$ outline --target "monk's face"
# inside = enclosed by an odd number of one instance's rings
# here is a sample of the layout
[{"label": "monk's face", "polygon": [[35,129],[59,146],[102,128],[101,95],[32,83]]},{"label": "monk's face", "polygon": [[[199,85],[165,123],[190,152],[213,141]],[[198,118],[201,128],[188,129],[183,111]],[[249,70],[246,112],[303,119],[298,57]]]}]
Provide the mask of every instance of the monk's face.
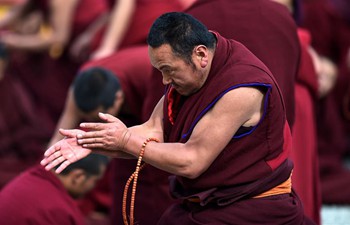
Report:
[{"label": "monk's face", "polygon": [[190,95],[198,91],[203,85],[207,77],[208,71],[207,67],[202,65],[201,60],[204,57],[200,57],[197,53],[195,49],[193,52],[192,57],[192,63],[188,63],[183,59],[174,54],[170,45],[164,44],[159,47],[155,48],[149,47],[149,53],[151,64],[162,73],[164,85],[172,85],[179,94],[186,96]]},{"label": "monk's face", "polygon": [[81,198],[89,192],[95,187],[97,182],[101,179],[106,169],[106,166],[102,165],[101,164],[100,172],[98,175],[94,175],[88,174],[84,172],[80,174],[79,173],[71,175],[70,178],[71,180],[70,185],[67,189],[71,196],[76,199]]}]

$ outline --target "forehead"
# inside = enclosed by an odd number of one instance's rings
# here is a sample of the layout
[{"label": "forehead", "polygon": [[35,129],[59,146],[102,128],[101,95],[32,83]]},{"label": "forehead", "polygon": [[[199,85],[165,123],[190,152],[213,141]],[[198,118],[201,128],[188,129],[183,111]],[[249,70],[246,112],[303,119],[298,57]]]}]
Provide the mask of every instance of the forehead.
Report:
[{"label": "forehead", "polygon": [[149,46],[148,49],[150,60],[153,66],[158,67],[159,67],[160,64],[169,63],[175,60],[179,60],[179,58],[175,56],[170,45],[168,44],[164,44],[156,48],[154,48]]}]

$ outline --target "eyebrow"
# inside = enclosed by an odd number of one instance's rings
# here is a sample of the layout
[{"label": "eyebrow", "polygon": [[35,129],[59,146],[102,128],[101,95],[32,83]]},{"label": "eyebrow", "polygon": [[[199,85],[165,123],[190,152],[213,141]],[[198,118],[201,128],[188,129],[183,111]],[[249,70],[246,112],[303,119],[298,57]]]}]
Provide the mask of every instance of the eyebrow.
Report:
[{"label": "eyebrow", "polygon": [[170,69],[172,68],[168,65],[163,65],[159,67],[159,69],[160,71],[164,69]]}]

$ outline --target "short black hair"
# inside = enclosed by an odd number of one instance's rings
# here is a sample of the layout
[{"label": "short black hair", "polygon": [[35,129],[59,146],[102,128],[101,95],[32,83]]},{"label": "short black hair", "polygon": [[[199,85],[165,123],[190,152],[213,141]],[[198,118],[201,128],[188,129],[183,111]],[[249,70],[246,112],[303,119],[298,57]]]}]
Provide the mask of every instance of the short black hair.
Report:
[{"label": "short black hair", "polygon": [[[60,174],[65,175],[69,174],[72,171],[76,169],[81,169],[87,174],[91,176],[92,175],[99,175],[101,172],[101,166],[103,165],[107,166],[109,162],[109,158],[106,156],[99,154],[92,153],[87,156],[71,164],[63,170]],[[58,168],[59,165],[55,167]]]},{"label": "short black hair", "polygon": [[216,39],[214,35],[207,29],[207,27],[198,20],[192,16],[188,14],[180,12],[170,12],[162,15],[156,19],[151,28],[148,35],[147,40],[148,45],[154,48],[159,47],[164,44],[169,44],[176,55],[185,60],[188,64],[192,63],[191,55],[193,50],[195,46],[200,45],[205,45],[207,48],[212,49],[215,47]]},{"label": "short black hair", "polygon": [[111,107],[114,103],[115,97],[115,93],[121,89],[121,86],[119,81],[115,74],[109,70],[99,67],[94,67],[81,71],[76,77],[73,83],[73,89],[75,101],[79,109],[86,113],[94,110],[98,107],[102,105],[104,109]]}]

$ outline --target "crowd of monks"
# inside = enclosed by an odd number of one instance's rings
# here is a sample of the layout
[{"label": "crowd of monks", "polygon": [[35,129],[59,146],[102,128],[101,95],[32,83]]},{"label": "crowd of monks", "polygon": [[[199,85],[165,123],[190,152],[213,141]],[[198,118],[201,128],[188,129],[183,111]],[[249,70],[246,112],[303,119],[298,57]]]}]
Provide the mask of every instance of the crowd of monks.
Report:
[{"label": "crowd of monks", "polygon": [[[65,106],[69,88],[79,72],[94,67],[101,67],[112,71],[119,79],[124,93],[125,105],[117,117],[130,126],[146,121],[164,91],[161,74],[151,67],[146,40],[149,28],[157,17],[166,12],[183,11],[196,17],[210,29],[219,32],[222,36],[241,42],[267,66],[275,77],[283,96],[288,121],[293,137],[292,157],[294,164],[292,184],[303,203],[306,215],[317,224],[321,224],[320,215],[321,204],[350,204],[350,192],[346,188],[350,180],[350,172],[345,163],[350,153],[350,2],[345,0],[294,0],[289,1],[257,0],[246,1],[232,0],[151,0],[4,0],[0,0],[0,190],[16,176],[42,159],[43,153],[57,138],[57,126]],[[131,160],[113,159],[104,177],[94,190],[77,202],[89,224],[97,224],[109,221],[113,224],[122,224],[121,210],[124,185],[134,169],[137,161]],[[144,224],[154,224],[172,200],[168,193],[168,173],[147,166],[140,177],[136,216]]]}]

